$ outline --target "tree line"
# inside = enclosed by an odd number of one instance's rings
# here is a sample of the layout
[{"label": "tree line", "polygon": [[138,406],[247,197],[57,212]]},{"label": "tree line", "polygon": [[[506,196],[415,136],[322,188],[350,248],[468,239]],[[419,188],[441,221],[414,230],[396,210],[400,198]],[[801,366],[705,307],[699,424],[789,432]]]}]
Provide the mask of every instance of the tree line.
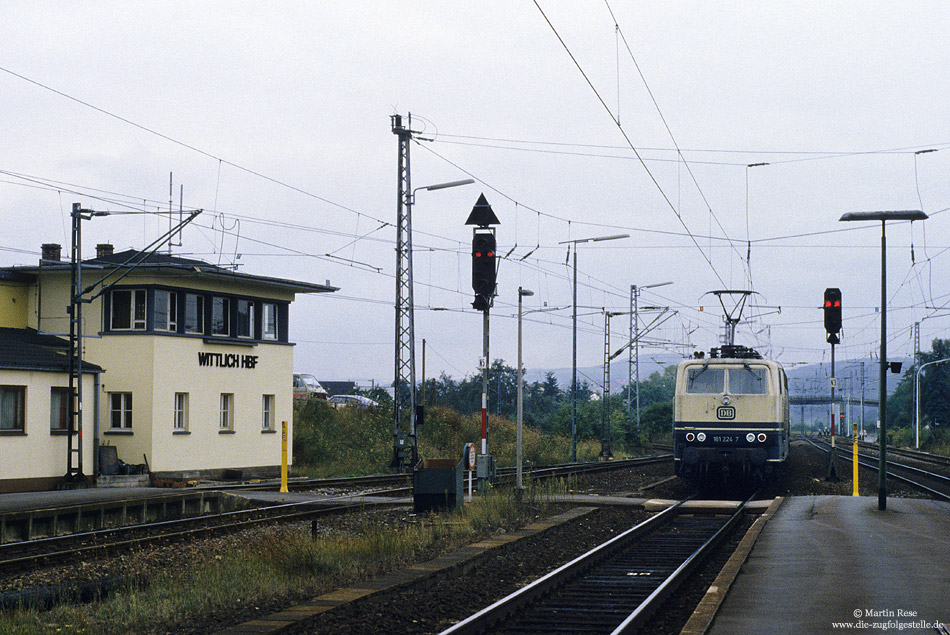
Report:
[{"label": "tree line", "polygon": [[[672,421],[672,405],[675,377],[675,366],[670,366],[662,372],[655,372],[647,379],[640,382],[640,428],[638,432],[635,417],[627,407],[627,385],[612,392],[606,404],[610,413],[611,439],[614,444],[626,444],[633,447],[670,433]],[[553,373],[547,372],[543,380],[523,384],[523,420],[525,425],[555,434],[570,435],[572,414],[572,386],[561,387]],[[476,373],[457,380],[443,373],[440,377],[426,382],[425,399],[427,404],[448,407],[462,414],[481,412],[482,374]],[[488,415],[515,420],[517,405],[517,369],[504,363],[502,359],[495,359],[489,370],[488,397]],[[577,385],[577,434],[580,439],[603,438],[604,403],[585,380]]]},{"label": "tree line", "polygon": [[932,341],[931,352],[921,352],[918,362],[905,371],[893,395],[888,397],[887,421],[889,441],[908,445],[913,442],[916,431],[915,379],[918,368],[922,369],[920,373],[919,408],[922,445],[947,443],[950,438],[950,361],[939,363],[950,358],[950,339],[936,339]]}]

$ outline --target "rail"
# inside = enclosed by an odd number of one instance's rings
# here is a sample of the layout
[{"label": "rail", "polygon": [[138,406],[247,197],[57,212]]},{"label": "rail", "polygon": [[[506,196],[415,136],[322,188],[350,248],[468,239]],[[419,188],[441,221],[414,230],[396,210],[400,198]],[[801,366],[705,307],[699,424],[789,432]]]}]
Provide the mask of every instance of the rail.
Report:
[{"label": "rail", "polygon": [[491,632],[548,632],[554,630],[578,632],[627,633],[640,628],[656,609],[736,525],[744,509],[744,502],[724,523],[721,518],[676,516],[683,500],[615,537],[447,629],[440,635],[452,635]]}]

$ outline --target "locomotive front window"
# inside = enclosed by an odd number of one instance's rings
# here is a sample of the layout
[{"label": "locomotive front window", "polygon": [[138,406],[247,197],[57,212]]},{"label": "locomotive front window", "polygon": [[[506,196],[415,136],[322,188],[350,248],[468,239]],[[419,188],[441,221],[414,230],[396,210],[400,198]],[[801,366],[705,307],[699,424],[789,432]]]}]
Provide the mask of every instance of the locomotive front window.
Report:
[{"label": "locomotive front window", "polygon": [[752,367],[748,365],[741,369],[730,369],[729,374],[729,393],[734,394],[759,395],[767,394],[768,390],[767,373],[767,369],[759,367]]},{"label": "locomotive front window", "polygon": [[706,366],[699,368],[688,369],[686,385],[686,392],[692,394],[720,394],[724,392],[724,379],[725,371],[722,369],[711,369]]}]

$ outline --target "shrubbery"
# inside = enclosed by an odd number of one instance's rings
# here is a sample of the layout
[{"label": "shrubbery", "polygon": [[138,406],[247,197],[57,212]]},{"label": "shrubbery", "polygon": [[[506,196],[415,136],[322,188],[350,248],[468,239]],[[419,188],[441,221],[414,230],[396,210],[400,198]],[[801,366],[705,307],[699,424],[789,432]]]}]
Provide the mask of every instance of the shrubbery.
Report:
[{"label": "shrubbery", "polygon": [[[360,410],[356,408],[334,408],[324,401],[313,399],[295,405],[293,435],[294,473],[315,476],[341,476],[386,472],[392,459],[393,443],[393,416],[390,408]],[[419,458],[461,458],[464,443],[476,443],[480,449],[481,419],[479,414],[463,415],[445,407],[432,407],[427,410],[425,423],[417,432]],[[527,465],[538,465],[567,462],[570,457],[570,436],[542,432],[526,425],[523,430],[523,456]],[[514,465],[516,450],[516,424],[502,417],[489,417],[489,451],[494,456],[499,467]],[[599,440],[579,440],[577,453],[579,461],[594,460],[600,452]]]}]

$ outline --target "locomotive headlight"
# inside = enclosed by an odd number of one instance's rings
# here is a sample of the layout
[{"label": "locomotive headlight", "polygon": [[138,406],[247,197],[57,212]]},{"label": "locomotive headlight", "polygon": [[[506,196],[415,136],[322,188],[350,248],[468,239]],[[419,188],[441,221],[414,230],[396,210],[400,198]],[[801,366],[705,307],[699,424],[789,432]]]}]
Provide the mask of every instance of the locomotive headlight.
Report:
[{"label": "locomotive headlight", "polygon": [[695,434],[691,432],[686,434],[686,438],[687,442],[691,442],[695,440]]},{"label": "locomotive headlight", "polygon": [[699,433],[698,433],[696,439],[700,442],[704,442],[706,439],[706,434],[702,432],[701,432]]},{"label": "locomotive headlight", "polygon": [[723,405],[729,405],[731,402],[731,398],[727,395],[723,395],[722,399],[721,400]]},{"label": "locomotive headlight", "polygon": [[755,434],[753,433],[748,433],[746,437],[747,442],[751,443],[754,442],[755,438]]},{"label": "locomotive headlight", "polygon": [[767,437],[766,438],[766,434],[762,433],[759,433],[758,436],[758,441],[761,442],[765,442]]}]

